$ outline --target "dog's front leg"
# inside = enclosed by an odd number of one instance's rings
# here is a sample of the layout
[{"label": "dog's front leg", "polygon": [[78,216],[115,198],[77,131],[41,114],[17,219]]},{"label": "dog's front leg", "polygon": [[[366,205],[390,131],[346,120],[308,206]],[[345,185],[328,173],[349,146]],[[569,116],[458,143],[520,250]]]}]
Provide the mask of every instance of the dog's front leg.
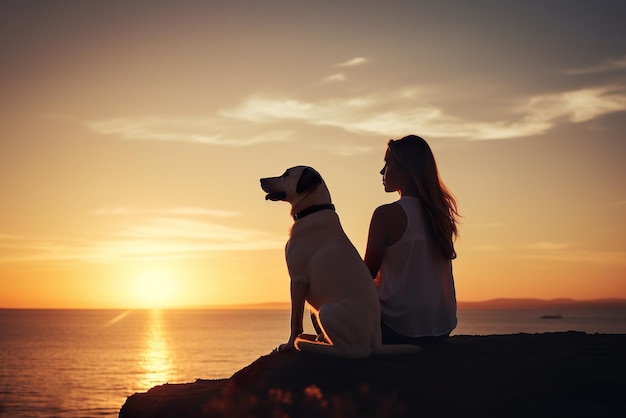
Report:
[{"label": "dog's front leg", "polygon": [[307,292],[308,288],[308,284],[300,281],[296,281],[292,280],[290,285],[291,301],[291,334],[288,342],[280,347],[281,351],[287,351],[295,349],[295,341],[298,336],[303,333],[303,315]]}]

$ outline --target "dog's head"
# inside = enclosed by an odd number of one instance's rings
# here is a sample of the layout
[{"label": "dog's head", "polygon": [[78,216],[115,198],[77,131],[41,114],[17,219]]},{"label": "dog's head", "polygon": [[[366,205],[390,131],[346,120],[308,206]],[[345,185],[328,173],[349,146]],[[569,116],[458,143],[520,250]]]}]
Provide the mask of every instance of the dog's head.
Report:
[{"label": "dog's head", "polygon": [[288,169],[280,176],[276,177],[262,178],[260,181],[262,189],[267,193],[266,200],[291,202],[292,207],[301,206],[305,202],[311,204],[330,203],[330,196],[321,176],[317,171],[310,167],[306,166],[296,166]]}]

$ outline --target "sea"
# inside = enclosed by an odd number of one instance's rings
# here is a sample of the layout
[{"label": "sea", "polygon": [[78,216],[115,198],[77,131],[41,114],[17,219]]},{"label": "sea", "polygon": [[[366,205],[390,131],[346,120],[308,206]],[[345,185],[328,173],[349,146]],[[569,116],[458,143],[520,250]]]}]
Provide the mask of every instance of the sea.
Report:
[{"label": "sea", "polygon": [[[78,418],[117,417],[120,409],[128,396],[165,383],[184,383],[202,379],[218,379],[227,378],[260,357],[270,353],[277,345],[286,341],[289,333],[289,310],[211,309],[185,310],[60,310],[0,309],[0,417],[61,417]],[[458,313],[459,324],[452,335],[478,335],[580,331],[588,333],[626,333],[626,307],[622,306],[561,307],[556,311],[543,308],[525,309],[460,309]],[[313,329],[305,320],[305,332]]]}]

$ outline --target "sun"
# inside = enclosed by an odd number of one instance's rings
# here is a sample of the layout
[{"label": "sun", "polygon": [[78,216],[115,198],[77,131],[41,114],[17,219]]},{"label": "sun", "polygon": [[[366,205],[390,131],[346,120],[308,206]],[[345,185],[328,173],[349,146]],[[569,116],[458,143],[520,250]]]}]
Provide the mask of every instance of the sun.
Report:
[{"label": "sun", "polygon": [[162,308],[172,303],[172,293],[174,289],[174,281],[170,275],[161,271],[152,270],[143,274],[138,281],[136,289],[139,303],[145,307],[152,308]]}]

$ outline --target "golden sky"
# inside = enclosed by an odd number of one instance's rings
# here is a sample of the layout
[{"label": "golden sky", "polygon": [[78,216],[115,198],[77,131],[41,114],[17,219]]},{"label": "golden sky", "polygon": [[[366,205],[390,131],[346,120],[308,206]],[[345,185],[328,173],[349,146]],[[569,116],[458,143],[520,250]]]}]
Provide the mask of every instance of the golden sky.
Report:
[{"label": "golden sky", "polygon": [[469,301],[515,297],[589,299],[626,296],[626,25],[626,3],[617,1],[379,1],[59,1],[0,1],[0,307],[115,308],[251,303],[288,300],[288,280],[283,251],[291,222],[288,203],[265,201],[258,178],[281,174],[289,165],[313,165],[326,180],[346,232],[363,255],[371,215],[376,206],[398,198],[383,191],[380,173],[387,140],[419,133],[432,145],[443,179],[457,197],[463,217],[454,265],[458,300]]}]

